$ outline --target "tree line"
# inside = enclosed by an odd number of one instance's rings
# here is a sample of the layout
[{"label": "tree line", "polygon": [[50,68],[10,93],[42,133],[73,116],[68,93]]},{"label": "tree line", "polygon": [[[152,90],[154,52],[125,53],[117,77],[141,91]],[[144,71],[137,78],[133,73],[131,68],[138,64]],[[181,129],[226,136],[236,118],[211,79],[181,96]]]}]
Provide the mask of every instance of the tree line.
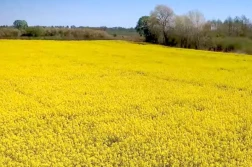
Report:
[{"label": "tree line", "polygon": [[224,21],[220,20],[206,20],[204,16],[201,12],[197,10],[191,11],[183,15],[176,15],[174,11],[170,7],[163,5],[158,5],[151,11],[149,16],[143,16],[139,19],[137,23],[136,30],[140,35],[144,37],[147,42],[155,43],[170,46],[185,48],[200,49],[216,51],[235,52],[252,53],[252,24],[250,20],[245,16],[229,17]]},{"label": "tree line", "polygon": [[112,27],[104,27],[106,26],[98,27],[88,27],[80,26],[78,27],[73,25],[71,26],[28,26],[28,25],[27,21],[23,20],[18,20],[14,21],[12,26],[5,26],[7,25],[0,26],[0,38],[5,39],[42,39],[65,40],[100,40],[104,39],[108,40],[113,39],[117,39],[134,40],[133,36],[138,36],[134,28]]}]

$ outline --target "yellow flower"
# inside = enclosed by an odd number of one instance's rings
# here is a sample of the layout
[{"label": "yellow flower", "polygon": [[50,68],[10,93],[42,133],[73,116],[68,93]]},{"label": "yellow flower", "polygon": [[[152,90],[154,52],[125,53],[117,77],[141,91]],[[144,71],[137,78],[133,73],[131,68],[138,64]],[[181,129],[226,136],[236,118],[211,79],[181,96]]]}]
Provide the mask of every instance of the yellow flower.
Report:
[{"label": "yellow flower", "polygon": [[252,57],[244,55],[229,54],[161,47],[154,45],[141,45],[120,41],[40,41],[0,40],[0,166],[252,166],[252,140]]}]

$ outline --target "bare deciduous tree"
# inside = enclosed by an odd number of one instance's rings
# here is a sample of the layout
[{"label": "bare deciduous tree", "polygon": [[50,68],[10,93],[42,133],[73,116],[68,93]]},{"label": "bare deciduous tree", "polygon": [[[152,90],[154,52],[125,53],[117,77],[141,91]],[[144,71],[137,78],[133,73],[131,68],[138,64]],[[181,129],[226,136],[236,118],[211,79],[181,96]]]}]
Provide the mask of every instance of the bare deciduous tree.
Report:
[{"label": "bare deciduous tree", "polygon": [[203,28],[206,23],[206,21],[204,15],[200,12],[196,10],[188,12],[188,17],[190,21],[191,29],[192,42],[194,45],[195,49],[198,49],[200,46],[200,40],[202,36],[202,32]]},{"label": "bare deciduous tree", "polygon": [[189,47],[190,35],[192,29],[192,25],[190,24],[192,24],[188,16],[187,15],[184,15],[180,16],[176,16],[175,23],[175,32],[177,37],[179,38],[180,42],[180,47],[184,48],[188,48]]},{"label": "bare deciduous tree", "polygon": [[174,12],[170,7],[163,5],[159,5],[155,7],[154,11],[151,12],[151,24],[155,23],[155,28],[160,29],[161,33],[162,32],[164,43],[167,44],[168,42],[169,36],[168,38],[169,33],[174,27],[175,25]]}]

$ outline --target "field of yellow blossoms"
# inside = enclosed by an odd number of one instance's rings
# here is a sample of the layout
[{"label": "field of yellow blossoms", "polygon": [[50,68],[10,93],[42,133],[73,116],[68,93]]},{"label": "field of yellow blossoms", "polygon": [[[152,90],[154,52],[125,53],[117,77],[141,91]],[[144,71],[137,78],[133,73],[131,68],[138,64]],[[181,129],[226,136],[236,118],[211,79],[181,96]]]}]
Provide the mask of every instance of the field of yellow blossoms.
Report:
[{"label": "field of yellow blossoms", "polygon": [[59,167],[68,166],[84,167],[93,166],[138,166],[142,167],[155,166],[214,166],[242,166],[247,167],[252,166],[252,57],[244,55],[218,53],[180,49],[151,45],[136,44],[120,41],[42,41],[0,40],[0,166],[27,166],[40,167],[55,166]]}]

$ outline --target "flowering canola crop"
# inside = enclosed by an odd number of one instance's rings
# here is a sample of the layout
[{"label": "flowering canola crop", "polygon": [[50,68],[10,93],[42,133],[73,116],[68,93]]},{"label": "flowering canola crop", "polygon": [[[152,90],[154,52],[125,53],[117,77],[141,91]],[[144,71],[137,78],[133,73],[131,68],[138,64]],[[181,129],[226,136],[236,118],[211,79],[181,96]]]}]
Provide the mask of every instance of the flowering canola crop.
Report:
[{"label": "flowering canola crop", "polygon": [[0,166],[118,166],[252,166],[252,56],[218,53],[180,49],[151,45],[142,45],[119,41],[22,41],[0,40]]}]

